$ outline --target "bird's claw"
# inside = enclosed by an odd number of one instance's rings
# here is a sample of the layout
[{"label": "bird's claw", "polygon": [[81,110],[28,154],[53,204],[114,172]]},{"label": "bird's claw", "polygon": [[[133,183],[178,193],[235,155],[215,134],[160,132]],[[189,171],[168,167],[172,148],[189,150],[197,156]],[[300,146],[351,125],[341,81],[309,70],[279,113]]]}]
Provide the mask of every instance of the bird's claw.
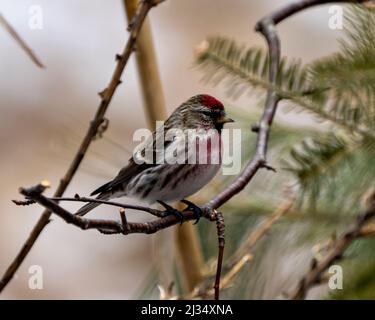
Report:
[{"label": "bird's claw", "polygon": [[197,224],[202,216],[203,216],[203,211],[201,208],[190,201],[184,199],[180,201],[188,206],[182,211],[192,211],[194,214],[196,218],[196,221],[193,223],[196,224]]},{"label": "bird's claw", "polygon": [[184,218],[182,213],[178,210],[174,208],[166,203],[162,201],[158,200],[157,202],[165,208],[164,215],[165,216],[173,215],[177,217],[180,221],[180,225],[181,224],[184,222]]}]

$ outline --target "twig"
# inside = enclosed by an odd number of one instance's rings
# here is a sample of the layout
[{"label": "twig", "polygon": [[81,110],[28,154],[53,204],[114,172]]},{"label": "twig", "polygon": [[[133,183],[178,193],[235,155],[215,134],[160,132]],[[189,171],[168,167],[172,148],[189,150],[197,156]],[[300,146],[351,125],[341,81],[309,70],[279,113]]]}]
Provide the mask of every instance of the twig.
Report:
[{"label": "twig", "polygon": [[159,299],[162,300],[177,300],[178,298],[177,296],[173,294],[173,292],[174,282],[172,281],[167,288],[162,287],[164,286],[158,285],[157,286],[159,290]]},{"label": "twig", "polygon": [[[249,254],[246,254],[223,276],[220,282],[220,290],[229,287],[235,277],[242,269],[247,263],[253,259],[253,255]],[[215,289],[207,286],[207,281],[203,281],[200,285],[195,288],[190,294],[185,297],[180,299],[187,299],[191,300],[191,299],[211,297],[215,295]],[[210,279],[211,282],[211,278]]]},{"label": "twig", "polygon": [[37,203],[33,200],[12,200],[12,202],[18,206],[27,206]]},{"label": "twig", "polygon": [[19,45],[34,63],[36,65],[41,68],[45,68],[45,67],[40,60],[33,51],[26,43],[17,32],[10,24],[0,12],[0,23],[8,32],[12,37]]},{"label": "twig", "polygon": [[[61,181],[54,195],[56,197],[62,196],[80,165],[91,143],[96,136],[98,129],[103,122],[104,116],[111,101],[116,89],[119,85],[121,76],[124,69],[135,46],[137,37],[143,22],[150,9],[165,0],[143,0],[136,13],[131,27],[129,37],[123,52],[117,61],[116,67],[109,84],[102,94],[100,104],[87,132],[70,166]],[[35,242],[44,228],[50,221],[51,211],[45,210],[19,252],[4,274],[0,282],[0,293],[10,281],[29,252]]]},{"label": "twig", "polygon": [[[163,217],[163,211],[143,206],[126,204],[94,198],[82,197],[77,195],[73,198],[69,197],[51,197],[47,199],[57,202],[64,201],[73,202],[96,203],[104,204],[113,206],[125,209],[131,209],[146,212],[151,214],[157,217]],[[19,206],[26,206],[37,203],[33,200],[26,200],[22,201],[18,200],[12,200],[12,202]]]},{"label": "twig", "polygon": [[375,235],[375,224],[371,224],[364,226],[361,230],[359,236],[362,237],[371,237]]},{"label": "twig", "polygon": [[215,280],[214,290],[215,292],[215,300],[219,300],[220,288],[220,281],[222,266],[224,252],[225,240],[225,227],[224,218],[221,212],[217,212],[216,215],[217,232],[218,236],[218,251],[217,268]]},{"label": "twig", "polygon": [[225,274],[222,280],[221,288],[225,288],[228,287],[235,277],[242,269],[246,264],[248,262],[252,260],[253,259],[253,255],[249,253],[247,254],[246,254],[234,264],[232,268]]},{"label": "twig", "polygon": [[128,231],[129,227],[128,228],[128,223],[125,212],[125,209],[120,209],[120,214],[122,225],[124,230]]},{"label": "twig", "polygon": [[77,197],[73,198],[67,197],[51,197],[50,200],[57,201],[83,202],[90,203],[97,203],[109,205],[119,207],[125,209],[132,209],[134,210],[146,212],[151,214],[157,217],[163,217],[163,211],[143,206],[126,204],[110,201],[92,198],[84,197]]},{"label": "twig", "polygon": [[338,239],[334,243],[330,252],[325,258],[318,262],[314,259],[308,272],[300,281],[298,286],[294,292],[290,296],[291,299],[304,299],[306,296],[309,289],[320,282],[325,272],[333,263],[342,258],[345,251],[352,242],[361,237],[368,221],[375,217],[375,194],[365,213],[359,215],[355,224]]},{"label": "twig", "polygon": [[[363,3],[369,0],[299,0],[301,1],[296,1],[288,4],[280,9],[279,9],[267,16],[262,19],[263,23],[269,21],[269,23],[275,24],[275,25],[296,13],[297,13],[306,9],[314,6],[321,5],[329,3],[346,3],[350,2],[357,3]],[[261,28],[261,22],[257,24],[257,29]],[[368,1],[371,2],[372,0]]]}]

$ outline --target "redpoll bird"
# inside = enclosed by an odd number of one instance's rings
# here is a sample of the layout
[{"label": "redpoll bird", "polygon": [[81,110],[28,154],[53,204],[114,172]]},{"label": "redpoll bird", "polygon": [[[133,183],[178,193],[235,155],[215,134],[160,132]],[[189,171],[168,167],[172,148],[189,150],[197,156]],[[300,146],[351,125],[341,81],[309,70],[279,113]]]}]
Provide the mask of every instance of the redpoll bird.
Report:
[{"label": "redpoll bird", "polygon": [[[194,194],[209,182],[217,173],[221,165],[221,131],[225,123],[234,121],[227,117],[222,103],[210,95],[203,94],[192,97],[177,108],[165,122],[163,126],[159,127],[145,143],[143,147],[142,156],[147,152],[147,147],[151,152],[152,161],[147,161],[140,163],[134,155],[114,179],[95,190],[91,195],[98,195],[97,198],[106,200],[126,196],[136,198],[151,203],[159,202],[165,207],[167,213],[175,214],[181,217],[181,213],[164,202],[180,200],[189,206],[185,210],[189,209],[196,213],[198,219],[202,212],[198,207],[183,198]],[[197,153],[191,152],[191,146],[183,139],[167,139],[167,135],[170,129],[182,131],[187,140],[191,141],[191,132],[203,132],[195,142],[198,149]],[[75,214],[82,216],[100,204],[97,203],[88,203]],[[179,154],[184,153],[183,160],[174,163],[169,160]],[[157,140],[161,137],[164,152],[160,153]],[[200,161],[202,154],[207,157],[205,162]]]}]

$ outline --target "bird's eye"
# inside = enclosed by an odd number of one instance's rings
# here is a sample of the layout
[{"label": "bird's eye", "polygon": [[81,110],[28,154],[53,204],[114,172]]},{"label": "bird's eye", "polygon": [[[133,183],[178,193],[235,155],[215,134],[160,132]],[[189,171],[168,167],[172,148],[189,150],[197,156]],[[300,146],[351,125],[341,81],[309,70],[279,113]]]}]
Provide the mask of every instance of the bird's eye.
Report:
[{"label": "bird's eye", "polygon": [[206,110],[202,111],[202,113],[212,118],[216,118],[220,116],[221,114],[219,110],[219,112],[212,110]]},{"label": "bird's eye", "polygon": [[203,114],[208,116],[210,117],[214,114],[210,111],[202,111]]}]

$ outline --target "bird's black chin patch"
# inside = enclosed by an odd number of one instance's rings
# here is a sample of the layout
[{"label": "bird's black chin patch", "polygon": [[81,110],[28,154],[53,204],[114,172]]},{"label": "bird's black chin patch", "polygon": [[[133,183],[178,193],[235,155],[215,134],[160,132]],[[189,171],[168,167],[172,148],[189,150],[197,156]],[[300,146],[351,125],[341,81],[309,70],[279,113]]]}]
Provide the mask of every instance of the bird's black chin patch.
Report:
[{"label": "bird's black chin patch", "polygon": [[217,123],[215,124],[215,128],[220,134],[221,132],[222,128],[223,130],[223,125],[225,124],[221,123]]}]

